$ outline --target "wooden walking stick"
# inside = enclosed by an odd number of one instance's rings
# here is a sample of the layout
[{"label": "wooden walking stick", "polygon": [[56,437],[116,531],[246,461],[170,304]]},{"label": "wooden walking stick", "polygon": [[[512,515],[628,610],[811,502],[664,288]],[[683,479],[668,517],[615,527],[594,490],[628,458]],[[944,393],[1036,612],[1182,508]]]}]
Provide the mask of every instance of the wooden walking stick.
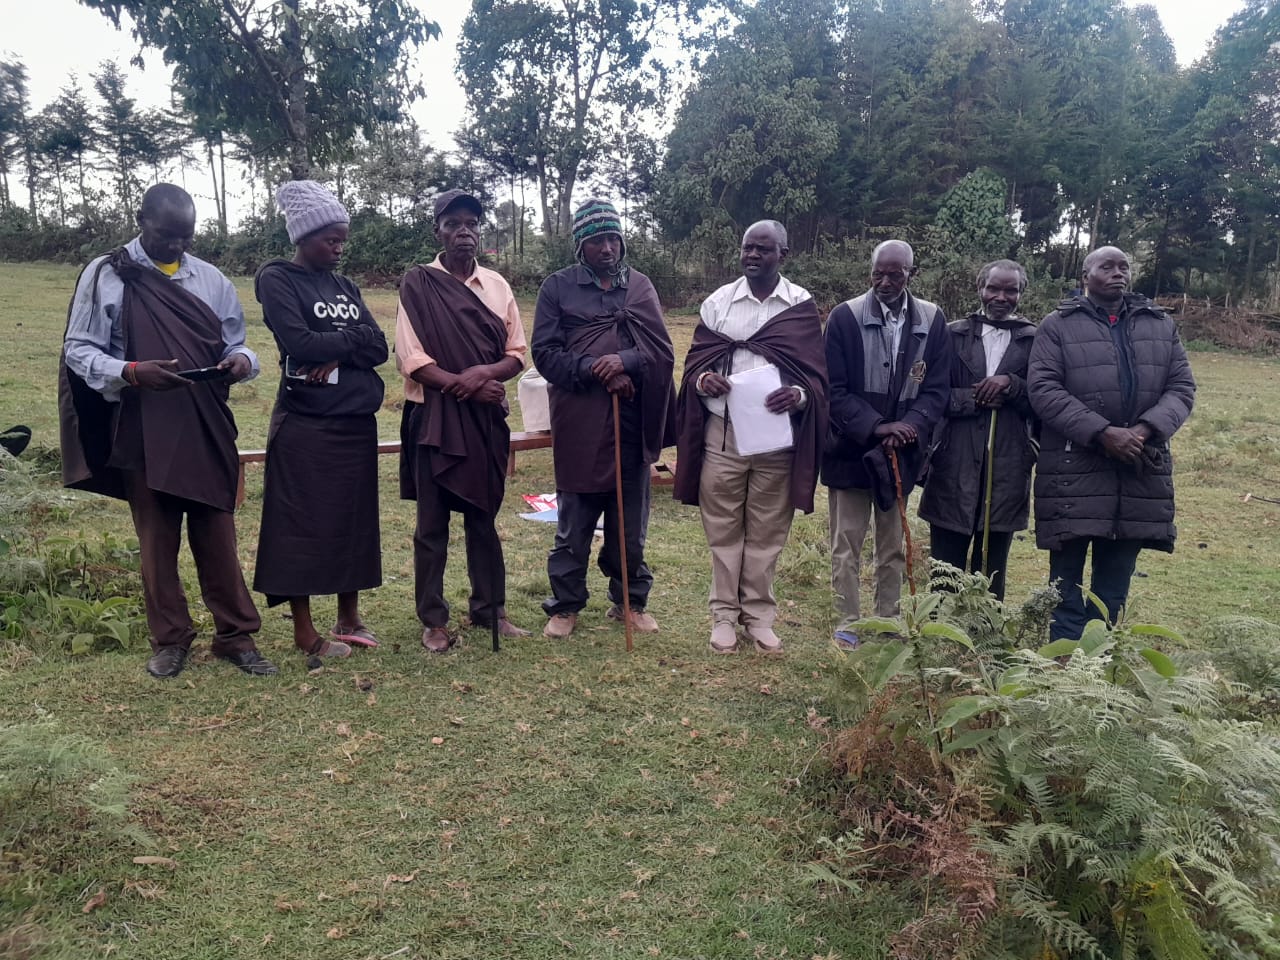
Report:
[{"label": "wooden walking stick", "polygon": [[617,393],[611,393],[614,430],[614,449],[615,485],[618,527],[618,546],[621,564],[621,574],[623,601],[623,615],[626,652],[631,652],[633,648],[633,640],[631,610],[629,594],[629,578],[626,548],[625,523],[623,505],[623,488],[621,454],[621,425],[619,397]]},{"label": "wooden walking stick", "polygon": [[[495,605],[491,612],[491,629],[492,651],[496,653],[500,652],[499,627],[500,612],[501,608]],[[495,604],[502,587],[501,579],[505,574],[502,564],[494,571],[494,579],[491,585],[491,597]],[[494,428],[493,414],[489,415],[486,432],[488,436],[490,451],[493,447],[492,440]],[[486,481],[492,494],[493,473],[491,469]],[[501,473],[499,483],[505,483],[505,473]],[[493,520],[495,537],[496,537],[496,515]],[[489,503],[494,499],[491,495]]]},{"label": "wooden walking stick", "polygon": [[982,544],[982,572],[984,576],[990,576],[989,561],[989,544],[990,522],[993,494],[994,442],[995,443],[998,408],[992,408],[990,412],[990,421],[986,454],[987,462],[983,537]]},{"label": "wooden walking stick", "polygon": [[910,595],[915,596],[917,591],[915,582],[913,557],[914,549],[906,508],[906,501],[904,496],[897,452],[895,448],[889,448],[889,455],[895,482],[897,503],[905,540],[906,552],[906,568]]}]

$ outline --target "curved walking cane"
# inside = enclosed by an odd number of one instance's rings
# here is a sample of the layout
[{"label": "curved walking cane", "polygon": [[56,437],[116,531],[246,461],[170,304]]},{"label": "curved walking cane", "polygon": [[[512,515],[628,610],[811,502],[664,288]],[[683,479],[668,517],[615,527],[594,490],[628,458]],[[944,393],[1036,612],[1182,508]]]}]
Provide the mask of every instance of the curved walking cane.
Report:
[{"label": "curved walking cane", "polygon": [[910,595],[915,596],[917,591],[915,582],[913,557],[914,549],[906,508],[906,501],[904,496],[897,452],[895,448],[889,448],[889,455],[895,482],[897,503],[905,540],[906,552],[906,568]]},{"label": "curved walking cane", "polygon": [[623,614],[626,651],[631,653],[633,646],[632,620],[629,593],[629,577],[626,550],[625,524],[623,502],[623,487],[621,457],[621,436],[620,405],[618,393],[611,393],[614,428],[614,450],[615,484],[618,525],[618,546],[621,564],[621,575],[623,599]]},{"label": "curved walking cane", "polygon": [[989,561],[989,544],[990,522],[993,494],[994,447],[996,431],[998,408],[992,408],[990,412],[990,421],[986,454],[987,460],[984,520],[982,547],[982,572],[984,576],[990,576]]}]

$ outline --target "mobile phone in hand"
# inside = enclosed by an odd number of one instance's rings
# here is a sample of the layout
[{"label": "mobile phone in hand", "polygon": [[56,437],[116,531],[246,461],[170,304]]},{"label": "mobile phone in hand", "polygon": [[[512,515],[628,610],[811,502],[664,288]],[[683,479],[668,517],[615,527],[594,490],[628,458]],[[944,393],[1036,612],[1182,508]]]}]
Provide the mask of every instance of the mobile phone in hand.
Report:
[{"label": "mobile phone in hand", "polygon": [[177,371],[177,375],[191,381],[198,382],[225,378],[230,374],[230,370],[216,366],[210,366],[201,368]]},{"label": "mobile phone in hand", "polygon": [[[306,381],[310,369],[321,364],[304,363],[286,355],[284,369],[286,379]],[[327,376],[325,383],[332,385],[338,382],[338,369],[334,368]]]}]

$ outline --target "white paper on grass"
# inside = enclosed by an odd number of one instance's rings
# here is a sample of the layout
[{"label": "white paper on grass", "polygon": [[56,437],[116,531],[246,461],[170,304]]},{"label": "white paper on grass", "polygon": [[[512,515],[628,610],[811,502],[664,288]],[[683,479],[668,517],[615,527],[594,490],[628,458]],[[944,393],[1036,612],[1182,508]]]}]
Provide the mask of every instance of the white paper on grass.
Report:
[{"label": "white paper on grass", "polygon": [[765,406],[766,397],[782,386],[778,369],[771,364],[731,375],[727,378],[732,386],[726,397],[728,415],[733,425],[738,453],[744,456],[773,452],[791,447],[794,443],[790,415],[772,413]]}]

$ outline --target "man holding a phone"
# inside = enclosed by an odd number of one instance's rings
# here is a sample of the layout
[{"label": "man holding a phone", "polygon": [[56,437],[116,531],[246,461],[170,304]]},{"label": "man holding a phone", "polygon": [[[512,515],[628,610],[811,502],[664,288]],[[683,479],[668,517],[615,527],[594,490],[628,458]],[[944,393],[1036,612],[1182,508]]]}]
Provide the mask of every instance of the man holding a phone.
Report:
[{"label": "man holding a phone", "polygon": [[153,652],[146,669],[157,678],[175,677],[183,669],[195,632],[177,566],[184,516],[203,598],[216,624],[212,654],[253,675],[273,675],[278,669],[258,652],[253,637],[261,622],[243,579],[237,551],[233,512],[238,473],[235,421],[227,402],[229,384],[258,375],[258,359],[245,344],[245,321],[235,288],[217,268],[188,254],[197,221],[192,197],[178,186],[158,183],[145,193],[138,216],[140,236],[90,263],[81,275],[69,311],[59,389],[64,484],[128,500],[138,538],[146,612]]}]

